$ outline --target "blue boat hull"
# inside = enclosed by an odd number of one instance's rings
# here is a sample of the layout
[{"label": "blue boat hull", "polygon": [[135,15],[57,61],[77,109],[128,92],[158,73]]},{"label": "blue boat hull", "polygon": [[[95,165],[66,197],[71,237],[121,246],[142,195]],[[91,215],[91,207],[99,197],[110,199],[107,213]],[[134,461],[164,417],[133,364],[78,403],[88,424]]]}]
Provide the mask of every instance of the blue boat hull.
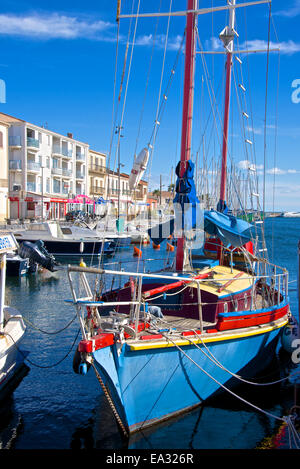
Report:
[{"label": "blue boat hull", "polygon": [[[181,350],[174,346],[150,348],[146,348],[139,350],[132,350],[128,344],[123,344],[122,351],[118,353],[115,345],[98,350],[93,353],[95,363],[104,381],[109,389],[118,412],[130,433],[163,420],[192,408],[211,397],[225,386],[230,389],[239,384],[238,380],[218,366],[202,352],[208,353],[204,346],[200,344],[201,350],[194,345],[182,345]],[[238,336],[230,339],[225,335],[223,340],[219,338],[217,342],[211,340],[205,344],[210,353],[226,368],[232,373],[239,374],[245,378],[253,377],[269,365],[274,356],[282,326],[274,328],[270,327],[269,332]],[[190,359],[183,354],[189,355]]]}]

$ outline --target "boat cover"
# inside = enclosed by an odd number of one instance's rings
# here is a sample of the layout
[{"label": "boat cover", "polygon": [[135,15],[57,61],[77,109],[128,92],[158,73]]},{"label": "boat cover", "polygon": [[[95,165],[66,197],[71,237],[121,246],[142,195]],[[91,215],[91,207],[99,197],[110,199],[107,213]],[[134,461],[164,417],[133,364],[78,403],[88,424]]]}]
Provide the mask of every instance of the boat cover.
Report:
[{"label": "boat cover", "polygon": [[224,245],[231,245],[235,247],[241,246],[250,241],[251,237],[251,231],[252,225],[245,221],[237,218],[235,216],[226,214],[213,210],[207,211],[207,209],[204,213],[204,230],[209,234],[218,237],[222,241]]},{"label": "boat cover", "polygon": [[231,245],[237,248],[251,240],[251,231],[252,225],[245,221],[237,218],[234,216],[214,210],[202,210],[197,196],[193,177],[194,173],[194,164],[189,160],[187,163],[187,168],[182,178],[179,175],[180,166],[179,162],[176,168],[177,179],[176,188],[176,194],[173,202],[175,211],[175,218],[167,222],[157,225],[147,231],[153,242],[158,245],[174,233],[175,227],[180,227],[186,231],[201,228],[207,233],[217,237],[222,241],[225,246]]}]

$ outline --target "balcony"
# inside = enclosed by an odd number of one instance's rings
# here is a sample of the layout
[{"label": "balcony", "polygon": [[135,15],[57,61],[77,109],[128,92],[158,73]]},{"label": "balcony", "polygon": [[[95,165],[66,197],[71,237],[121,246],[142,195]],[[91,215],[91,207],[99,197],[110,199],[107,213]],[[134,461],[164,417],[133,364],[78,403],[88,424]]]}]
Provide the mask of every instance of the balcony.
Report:
[{"label": "balcony", "polygon": [[17,171],[21,171],[22,169],[22,164],[21,160],[9,160],[9,169],[12,170]]},{"label": "balcony", "polygon": [[71,178],[72,176],[72,171],[68,169],[62,169],[62,175],[65,177]]},{"label": "balcony", "polygon": [[61,153],[63,157],[70,158],[72,158],[73,154],[73,151],[66,148],[62,148],[62,149]]},{"label": "balcony", "polygon": [[79,161],[85,162],[85,154],[83,153],[76,152],[76,160]]},{"label": "balcony", "polygon": [[12,149],[20,149],[22,147],[21,136],[9,136],[9,147]]},{"label": "balcony", "polygon": [[111,195],[116,195],[120,193],[118,192],[122,192],[118,189],[116,188],[110,188],[108,192],[110,196]]},{"label": "balcony", "polygon": [[110,195],[118,195],[120,192],[120,195],[131,195],[131,191],[127,189],[120,189],[120,190],[117,188],[110,188],[108,192],[109,192]]},{"label": "balcony", "polygon": [[36,184],[33,182],[27,182],[27,191],[34,192],[36,192]]},{"label": "balcony", "polygon": [[38,151],[40,146],[39,140],[36,139],[31,137],[27,137],[27,148],[31,150]]},{"label": "balcony", "polygon": [[52,174],[60,176],[61,174],[62,176],[62,169],[60,168],[52,168],[51,171]]},{"label": "balcony", "polygon": [[55,144],[54,144],[52,148],[52,155],[54,155],[61,156],[62,154],[62,150],[60,146],[61,145]]},{"label": "balcony", "polygon": [[99,174],[106,174],[106,167],[102,165],[91,164],[89,167],[89,172],[91,172]]},{"label": "balcony", "polygon": [[84,174],[80,172],[76,172],[76,178],[79,179],[85,179],[85,175]]},{"label": "balcony", "polygon": [[100,195],[104,195],[105,191],[105,188],[101,186],[100,187],[98,186],[93,186],[90,188],[90,192],[91,194]]},{"label": "balcony", "polygon": [[41,167],[40,164],[40,163],[32,161],[27,161],[27,171],[30,172],[40,172]]}]

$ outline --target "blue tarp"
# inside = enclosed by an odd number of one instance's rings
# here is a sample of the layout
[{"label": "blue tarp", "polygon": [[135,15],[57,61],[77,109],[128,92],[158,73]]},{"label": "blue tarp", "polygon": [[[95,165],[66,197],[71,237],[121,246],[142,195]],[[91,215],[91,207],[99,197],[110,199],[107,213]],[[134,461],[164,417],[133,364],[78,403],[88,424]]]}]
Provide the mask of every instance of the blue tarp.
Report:
[{"label": "blue tarp", "polygon": [[95,204],[104,204],[102,203],[106,204],[108,201],[103,198],[104,197],[99,197],[95,202]]},{"label": "blue tarp", "polygon": [[[194,180],[194,163],[188,159],[186,169],[182,177],[180,177],[180,161],[177,165],[175,171],[177,176],[176,189],[175,187],[176,194],[173,202],[175,210],[175,217],[176,215],[176,204],[179,204],[181,209],[180,211],[181,213],[177,215],[176,226],[184,230],[196,228],[197,220],[197,210],[199,202],[196,194],[196,190]],[[179,216],[181,216],[182,220],[180,225]]]},{"label": "blue tarp", "polygon": [[[179,176],[180,166],[179,162],[176,168],[177,179],[176,186],[176,195],[173,202],[174,203],[176,222],[176,228],[180,227],[184,231],[201,227],[207,233],[217,237],[222,241],[225,246],[231,245],[235,247],[238,247],[250,241],[251,237],[250,231],[253,226],[248,223],[231,215],[214,210],[204,210],[204,226],[203,223],[203,214],[199,217],[199,209],[200,205],[197,196],[193,177],[194,173],[194,164],[188,160],[186,170],[182,178]],[[155,244],[161,244],[168,236],[174,232],[175,224],[174,219],[148,230],[149,235]],[[180,213],[176,209],[176,205],[181,208]]]},{"label": "blue tarp", "polygon": [[237,218],[231,215],[225,214],[214,210],[204,211],[204,231],[211,235],[218,237],[222,241],[224,245],[231,245],[235,247],[238,247],[250,241],[251,237],[251,231],[252,225],[245,221]]}]

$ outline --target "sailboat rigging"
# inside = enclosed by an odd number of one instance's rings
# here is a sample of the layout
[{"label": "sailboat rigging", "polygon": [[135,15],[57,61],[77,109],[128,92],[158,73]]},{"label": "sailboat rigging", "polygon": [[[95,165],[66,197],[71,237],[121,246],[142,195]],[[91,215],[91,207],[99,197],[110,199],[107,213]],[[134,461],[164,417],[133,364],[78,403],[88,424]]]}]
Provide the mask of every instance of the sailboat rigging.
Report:
[{"label": "sailboat rigging", "polygon": [[[74,360],[76,373],[85,373],[91,364],[108,399],[120,426],[126,435],[193,408],[223,388],[230,389],[238,383],[238,376],[254,376],[268,364],[274,355],[280,335],[290,319],[288,296],[288,271],[270,263],[256,251],[251,241],[251,224],[227,213],[226,190],[227,154],[231,74],[236,8],[268,3],[268,0],[238,4],[233,0],[223,7],[205,8],[199,11],[197,0],[187,0],[187,10],[183,12],[171,12],[161,15],[186,16],[184,86],[182,116],[180,161],[176,167],[177,178],[175,202],[182,207],[179,224],[182,229],[178,237],[175,262],[155,271],[142,263],[143,271],[69,266],[68,271],[73,303],[77,312],[82,335]],[[221,180],[218,207],[203,212],[203,227],[206,237],[202,252],[194,258],[188,255],[185,228],[186,203],[191,209],[191,227],[198,223],[194,219],[199,204],[193,179],[194,167],[191,157],[191,144],[196,47],[195,41],[197,17],[201,14],[229,9],[229,24],[221,34],[227,56]],[[100,286],[94,293],[89,280],[92,275],[101,276]],[[76,288],[75,274],[80,277],[84,292],[83,297]],[[151,14],[123,15],[118,10],[118,18],[147,17]],[[114,277],[120,278],[119,288],[113,287]],[[164,228],[159,231],[163,239]]]}]

